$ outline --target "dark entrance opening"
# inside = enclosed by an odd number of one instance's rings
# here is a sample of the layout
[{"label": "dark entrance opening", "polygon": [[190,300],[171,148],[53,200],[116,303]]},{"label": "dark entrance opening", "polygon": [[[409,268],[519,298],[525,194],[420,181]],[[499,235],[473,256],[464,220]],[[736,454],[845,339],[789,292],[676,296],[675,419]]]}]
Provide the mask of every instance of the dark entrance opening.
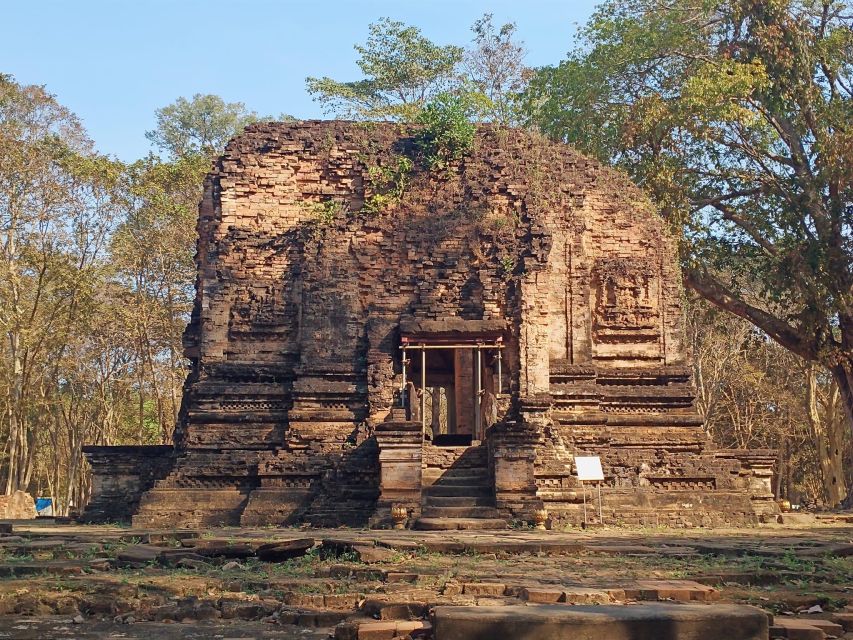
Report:
[{"label": "dark entrance opening", "polygon": [[501,344],[499,340],[488,343],[480,342],[473,344],[458,343],[454,344],[421,342],[414,344],[405,340],[402,346],[405,366],[405,386],[403,397],[410,419],[422,422],[424,439],[438,446],[467,446],[484,439],[486,429],[493,423],[495,393],[500,393],[501,361]]}]

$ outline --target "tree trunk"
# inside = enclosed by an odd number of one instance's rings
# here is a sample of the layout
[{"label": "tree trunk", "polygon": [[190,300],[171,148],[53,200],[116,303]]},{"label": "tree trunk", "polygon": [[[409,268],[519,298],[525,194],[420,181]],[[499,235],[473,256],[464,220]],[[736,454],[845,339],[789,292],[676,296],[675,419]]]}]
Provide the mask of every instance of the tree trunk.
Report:
[{"label": "tree trunk", "polygon": [[836,382],[832,384],[828,392],[828,397],[823,411],[820,410],[817,365],[809,365],[807,371],[807,414],[811,432],[821,471],[824,501],[827,507],[837,507],[846,497],[846,489],[843,471],[842,444],[843,432],[838,415],[837,406],[840,395]]},{"label": "tree trunk", "polygon": [[830,369],[833,379],[837,385],[840,395],[843,410],[845,415],[847,425],[853,433],[853,366],[849,363],[839,363]]}]

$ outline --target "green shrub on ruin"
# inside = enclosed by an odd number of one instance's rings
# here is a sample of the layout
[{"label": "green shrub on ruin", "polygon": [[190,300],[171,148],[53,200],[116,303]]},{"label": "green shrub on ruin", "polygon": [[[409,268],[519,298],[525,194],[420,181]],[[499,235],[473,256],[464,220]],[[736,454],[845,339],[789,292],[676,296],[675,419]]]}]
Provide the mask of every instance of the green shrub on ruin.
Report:
[{"label": "green shrub on ruin", "polygon": [[368,181],[373,192],[365,199],[364,210],[369,213],[376,213],[391,208],[401,201],[409,182],[409,178],[413,168],[412,160],[405,156],[398,155],[392,157],[392,162],[386,166],[377,165],[369,166],[367,170]]},{"label": "green shrub on ruin", "polygon": [[470,99],[464,95],[458,95],[443,93],[425,107],[415,120],[422,128],[415,137],[415,144],[424,163],[430,169],[444,169],[454,162],[459,161],[473,149],[476,127],[470,119],[473,113],[473,106]]}]

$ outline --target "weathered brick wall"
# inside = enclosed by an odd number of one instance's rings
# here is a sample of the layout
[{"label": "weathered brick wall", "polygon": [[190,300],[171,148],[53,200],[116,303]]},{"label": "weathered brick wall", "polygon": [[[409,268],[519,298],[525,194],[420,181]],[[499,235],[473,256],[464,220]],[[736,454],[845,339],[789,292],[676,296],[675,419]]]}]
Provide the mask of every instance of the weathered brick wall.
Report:
[{"label": "weathered brick wall", "polygon": [[92,471],[91,498],[81,517],[82,522],[99,523],[128,521],[136,511],[143,493],[152,488],[156,481],[165,477],[169,472],[174,462],[174,451],[171,445],[159,446],[85,446],[83,451]]},{"label": "weathered brick wall", "polygon": [[296,124],[255,124],[230,143],[207,180],[199,218],[197,298],[185,343],[193,365],[176,440],[184,454],[171,475],[145,496],[138,524],[163,524],[181,517],[175,496],[182,491],[209,491],[212,507],[191,517],[201,522],[364,522],[378,496],[378,458],[371,430],[386,417],[401,384],[400,327],[401,319],[501,321],[506,327],[503,390],[511,395],[490,450],[525,478],[513,483],[505,467],[494,469],[506,486],[505,510],[520,511],[546,499],[573,509],[571,461],[574,453],[601,453],[615,491],[665,492],[666,475],[681,477],[685,491],[742,490],[738,461],[711,460],[694,406],[683,336],[680,281],[673,240],[640,191],[621,176],[564,146],[524,132],[480,126],[472,153],[448,171],[399,171],[401,157],[413,157],[412,129],[399,125],[309,121]]}]

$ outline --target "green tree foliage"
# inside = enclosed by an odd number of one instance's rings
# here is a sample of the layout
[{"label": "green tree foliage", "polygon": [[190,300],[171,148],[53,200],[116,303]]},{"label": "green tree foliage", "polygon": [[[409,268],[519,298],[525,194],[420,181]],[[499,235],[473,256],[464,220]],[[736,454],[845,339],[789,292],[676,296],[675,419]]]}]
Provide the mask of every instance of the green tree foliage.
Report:
[{"label": "green tree foliage", "polygon": [[320,78],[308,77],[306,81],[308,92],[323,105],[327,113],[355,119],[370,119],[411,120],[425,104],[457,82],[457,68],[463,57],[463,48],[450,45],[436,45],[424,36],[419,29],[388,18],[383,18],[369,26],[369,35],[365,44],[354,47],[360,56],[357,63],[365,77],[361,80],[342,82],[326,77]]},{"label": "green tree foliage", "polygon": [[[124,214],[111,240],[112,265],[124,293],[125,324],[133,344],[134,370],[138,391],[136,421],[141,435],[153,418],[168,439],[173,431],[180,404],[185,367],[181,344],[181,336],[190,314],[194,292],[195,264],[195,226],[204,177],[214,157],[222,151],[229,140],[240,133],[246,125],[263,119],[240,103],[227,103],[218,96],[196,94],[192,99],[180,98],[156,112],[157,128],[145,134],[166,155],[166,159],[153,155],[127,166],[123,182]],[[291,116],[283,115],[279,119],[292,120]]]},{"label": "green tree foliage", "polygon": [[190,99],[180,97],[173,103],[155,111],[157,125],[155,129],[146,133],[146,137],[162,151],[175,158],[197,155],[209,157],[221,151],[229,139],[241,131],[246,126],[260,119],[256,112],[247,110],[243,102],[226,103],[220,96],[196,94]]},{"label": "green tree foliage", "polygon": [[145,429],[144,425],[150,410],[168,440],[171,435],[178,413],[185,370],[181,346],[181,337],[192,307],[194,277],[195,227],[202,182],[210,160],[200,155],[191,155],[166,162],[152,155],[128,166],[122,183],[123,215],[111,238],[110,251],[114,277],[121,289],[123,325],[132,344],[133,368],[139,393],[137,400],[136,423],[141,434]]},{"label": "green tree foliage", "polygon": [[464,97],[472,109],[468,117],[478,120],[512,124],[519,122],[518,96],[524,87],[530,74],[524,64],[525,48],[515,40],[516,26],[510,22],[498,28],[492,23],[492,14],[486,14],[472,26],[474,37],[469,49],[453,45],[437,45],[422,35],[418,28],[384,18],[369,26],[369,37],[364,45],[354,45],[360,56],[357,63],[365,78],[349,82],[340,82],[327,77],[306,79],[307,90],[324,108],[327,113],[340,117],[362,120],[377,120],[414,121],[424,108],[449,93]]},{"label": "green tree foliage", "polygon": [[659,202],[664,214],[684,231],[683,255],[685,282],[711,302],[751,322],[799,357],[825,365],[838,384],[849,419],[853,419],[853,290],[851,226],[853,222],[853,133],[850,126],[853,110],[853,14],[848,2],[805,0],[684,0],[609,0],[601,6],[583,32],[583,44],[560,65],[538,71],[524,102],[531,121],[555,138],[567,140],[602,159],[619,163]]},{"label": "green tree foliage", "polygon": [[30,487],[43,448],[52,447],[68,451],[65,487],[56,487],[58,497],[70,502],[80,475],[82,457],[79,452],[89,427],[97,424],[106,408],[88,404],[85,410],[72,410],[72,399],[96,394],[95,381],[78,367],[73,354],[92,348],[92,337],[86,332],[106,301],[102,296],[107,267],[106,255],[107,242],[120,208],[113,192],[122,170],[120,164],[95,154],[79,121],[40,86],[22,86],[4,75],[0,79],[0,329],[3,339],[0,345],[0,427],[5,440],[3,464],[6,493]]},{"label": "green tree foliage", "polygon": [[853,433],[846,429],[838,386],[825,369],[806,362],[768,337],[749,322],[720,309],[694,295],[688,295],[688,331],[693,353],[694,378],[697,388],[697,407],[705,421],[705,427],[716,443],[725,448],[772,448],[778,451],[774,490],[777,498],[790,498],[794,503],[819,504],[833,508],[845,499],[853,476]]}]

